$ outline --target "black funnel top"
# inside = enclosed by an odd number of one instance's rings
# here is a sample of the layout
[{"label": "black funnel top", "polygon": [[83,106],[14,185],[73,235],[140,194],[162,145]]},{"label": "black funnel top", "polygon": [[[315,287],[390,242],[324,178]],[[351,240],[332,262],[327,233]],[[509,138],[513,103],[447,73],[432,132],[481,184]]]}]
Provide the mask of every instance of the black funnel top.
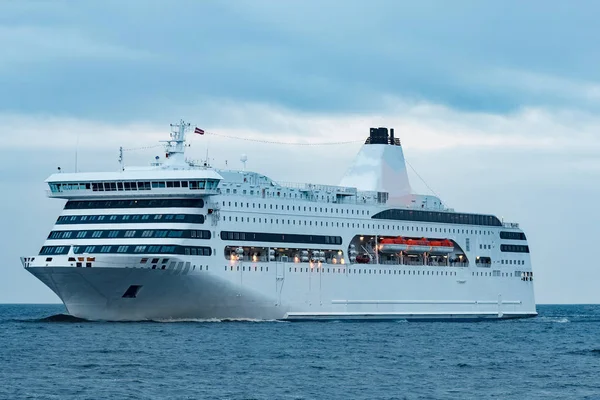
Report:
[{"label": "black funnel top", "polygon": [[373,144],[389,144],[389,138],[388,129],[384,127],[381,127],[377,128],[370,128],[370,143]]}]

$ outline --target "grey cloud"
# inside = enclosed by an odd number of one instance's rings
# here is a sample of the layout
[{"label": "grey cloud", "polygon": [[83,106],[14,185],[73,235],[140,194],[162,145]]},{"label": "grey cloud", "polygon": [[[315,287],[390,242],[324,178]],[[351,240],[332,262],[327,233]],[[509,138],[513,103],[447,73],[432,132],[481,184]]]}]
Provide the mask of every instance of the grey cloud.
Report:
[{"label": "grey cloud", "polygon": [[[579,1],[577,6],[552,2],[421,1],[412,3],[379,0],[302,2],[251,1],[197,2],[193,1],[85,2],[2,2],[0,11],[0,116],[15,114],[32,121],[26,128],[33,131],[39,115],[87,120],[88,124],[64,124],[70,135],[59,136],[58,123],[44,133],[44,121],[39,119],[40,133],[58,145],[5,145],[0,166],[0,184],[12,190],[2,201],[5,230],[0,241],[4,258],[0,301],[58,301],[51,292],[19,266],[17,257],[36,253],[59,213],[63,202],[44,198],[44,179],[60,165],[66,170],[74,168],[73,134],[79,127],[90,135],[79,161],[83,170],[111,170],[116,168],[116,149],[105,148],[120,132],[145,144],[154,142],[142,134],[156,131],[183,115],[223,132],[265,131],[268,136],[305,134],[324,142],[329,133],[354,139],[375,120],[387,125],[395,114],[410,120],[400,132],[408,160],[451,207],[472,212],[490,212],[521,223],[529,237],[537,279],[536,294],[539,302],[598,302],[596,285],[600,275],[586,253],[570,249],[594,248],[599,215],[592,203],[598,196],[598,162],[597,119],[600,54],[594,41],[600,30],[595,20],[600,8],[596,2]],[[262,146],[211,139],[210,151],[236,167],[241,152],[248,152],[248,167],[281,180],[337,183],[359,145],[311,150]],[[429,150],[413,124],[422,120],[427,128],[450,140],[463,129],[476,136],[528,137],[527,145],[455,146]],[[147,163],[157,152],[151,150],[125,155],[128,165]],[[2,126],[3,139],[22,133],[22,125]],[[191,149],[194,157],[204,156],[205,144],[196,141]],[[411,172],[413,186],[427,193],[425,185]],[[128,129],[130,124],[141,120],[149,129]],[[534,109],[525,119],[512,111]],[[558,141],[548,148],[542,145],[545,139]],[[332,121],[309,124],[321,116]],[[431,109],[432,102],[449,106]],[[557,235],[562,246],[557,254]]]},{"label": "grey cloud", "polygon": [[5,38],[0,40],[0,50],[10,55],[0,68],[0,109],[25,112],[46,112],[118,120],[144,118],[149,115],[161,121],[185,104],[219,98],[280,104],[299,110],[331,112],[374,112],[384,106],[383,97],[387,95],[437,102],[461,109],[505,112],[530,104],[598,108],[598,100],[585,95],[585,88],[570,88],[566,97],[560,85],[548,91],[544,82],[531,79],[531,84],[514,83],[514,75],[497,73],[501,70],[519,71],[521,77],[541,75],[569,81],[597,82],[600,78],[597,66],[600,56],[589,38],[598,36],[599,29],[592,18],[600,8],[595,2],[581,2],[577,8],[543,2],[436,2],[402,3],[387,1],[359,2],[321,2],[229,1],[216,3],[154,2],[65,2],[43,4],[41,12],[16,2],[0,4],[0,26]]}]

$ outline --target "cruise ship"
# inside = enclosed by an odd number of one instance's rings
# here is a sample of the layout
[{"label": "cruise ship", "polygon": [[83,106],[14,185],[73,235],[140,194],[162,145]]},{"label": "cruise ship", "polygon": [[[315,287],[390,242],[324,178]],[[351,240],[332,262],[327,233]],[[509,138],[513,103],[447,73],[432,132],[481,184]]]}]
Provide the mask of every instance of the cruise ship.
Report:
[{"label": "cruise ship", "polygon": [[[450,209],[436,196],[414,194],[410,186],[401,142],[392,128],[370,128],[368,137],[338,185],[279,182],[255,171],[215,169],[207,162],[192,162],[185,158],[186,134],[193,128],[182,121],[172,126],[163,158],[156,157],[147,167],[130,168],[122,165],[118,171],[91,173],[55,173],[47,179],[49,197],[66,200],[65,206],[38,254],[20,258],[24,268],[46,284],[62,301],[71,315],[90,320],[126,321],[200,319],[315,320],[470,320],[530,317],[537,315],[533,287],[533,273],[526,236],[517,223],[505,223],[494,215],[459,212]],[[198,127],[192,132],[204,134]]]}]

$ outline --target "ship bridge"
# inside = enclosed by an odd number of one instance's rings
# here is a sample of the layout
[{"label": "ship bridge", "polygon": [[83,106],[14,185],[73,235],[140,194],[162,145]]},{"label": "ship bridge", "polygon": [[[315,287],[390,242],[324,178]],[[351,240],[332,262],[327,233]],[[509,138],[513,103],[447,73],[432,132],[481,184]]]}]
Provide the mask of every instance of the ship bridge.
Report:
[{"label": "ship bridge", "polygon": [[46,181],[49,186],[48,197],[69,199],[80,198],[94,198],[142,196],[147,197],[197,197],[203,195],[215,195],[220,193],[218,186],[223,177],[213,170],[206,169],[170,170],[155,169],[141,170],[127,170],[118,172],[88,173],[59,173],[51,175]]}]

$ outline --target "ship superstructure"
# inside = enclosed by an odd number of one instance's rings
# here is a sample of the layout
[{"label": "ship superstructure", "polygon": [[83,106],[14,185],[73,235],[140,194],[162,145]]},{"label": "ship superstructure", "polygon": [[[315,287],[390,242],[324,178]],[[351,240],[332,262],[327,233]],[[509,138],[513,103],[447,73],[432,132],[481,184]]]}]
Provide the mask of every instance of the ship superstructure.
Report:
[{"label": "ship superstructure", "polygon": [[531,262],[526,236],[516,223],[506,223],[491,215],[458,212],[446,208],[438,197],[411,193],[400,140],[388,128],[374,128],[339,186],[277,182],[257,172],[215,169],[207,163],[196,164],[185,160],[185,135],[189,125],[182,122],[173,126],[163,162],[156,160],[147,168],[121,168],[120,172],[94,173],[56,173],[47,178],[49,197],[68,200],[38,255],[21,258],[24,267],[51,288],[74,316],[97,320],[150,320],[195,318],[320,320],[325,319],[462,319],[535,317],[536,313]]}]

